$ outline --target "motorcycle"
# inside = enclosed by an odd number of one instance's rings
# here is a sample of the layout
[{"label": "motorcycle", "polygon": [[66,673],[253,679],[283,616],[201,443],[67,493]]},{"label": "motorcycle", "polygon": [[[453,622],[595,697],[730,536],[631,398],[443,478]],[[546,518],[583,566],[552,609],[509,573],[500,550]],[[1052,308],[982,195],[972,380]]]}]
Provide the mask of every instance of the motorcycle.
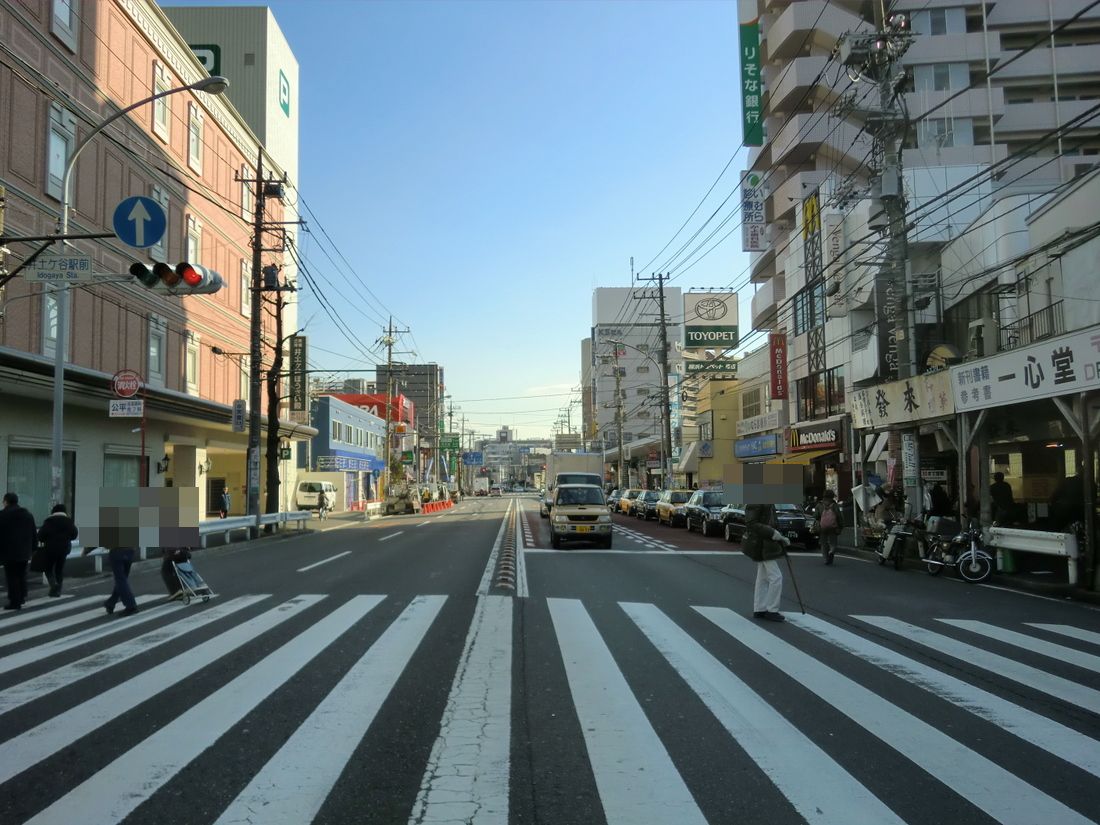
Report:
[{"label": "motorcycle", "polygon": [[929,575],[937,575],[946,567],[955,567],[966,582],[977,583],[987,580],[992,573],[994,565],[993,557],[984,549],[984,542],[980,525],[972,521],[969,526],[950,539],[942,538],[934,538],[930,543],[927,553],[921,556]]}]

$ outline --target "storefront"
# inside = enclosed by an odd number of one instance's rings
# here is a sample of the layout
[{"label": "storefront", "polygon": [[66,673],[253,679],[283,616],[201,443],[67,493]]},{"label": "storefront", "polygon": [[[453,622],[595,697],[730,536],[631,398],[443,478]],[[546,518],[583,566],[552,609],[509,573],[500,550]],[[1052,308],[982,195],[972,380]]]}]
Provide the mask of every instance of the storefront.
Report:
[{"label": "storefront", "polygon": [[772,461],[782,456],[785,448],[783,436],[779,433],[770,433],[738,439],[734,444],[734,457],[743,463],[758,463]]},{"label": "storefront", "polygon": [[819,498],[826,489],[832,490],[838,500],[847,500],[851,487],[850,467],[843,452],[848,421],[847,416],[837,416],[827,420],[794,425],[790,428],[789,451],[773,463],[796,464],[804,466],[804,488],[807,495]]}]

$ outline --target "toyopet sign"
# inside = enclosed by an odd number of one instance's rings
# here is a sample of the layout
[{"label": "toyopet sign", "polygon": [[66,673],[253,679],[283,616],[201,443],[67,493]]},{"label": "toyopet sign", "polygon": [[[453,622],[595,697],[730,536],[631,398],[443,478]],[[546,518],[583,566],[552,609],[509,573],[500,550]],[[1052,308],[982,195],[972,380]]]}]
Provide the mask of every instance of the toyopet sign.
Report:
[{"label": "toyopet sign", "polygon": [[951,373],[946,369],[911,378],[852,391],[848,397],[854,427],[858,429],[871,429],[955,415],[956,410],[952,388]]},{"label": "toyopet sign", "polygon": [[741,212],[743,251],[764,251],[767,247],[766,237],[765,199],[766,195],[763,177],[760,173],[750,171],[743,174],[741,181]]},{"label": "toyopet sign", "polygon": [[1021,348],[990,358],[951,367],[950,372],[955,405],[959,411],[975,410],[1100,389],[1100,325],[1089,329],[1048,340],[1043,343]]},{"label": "toyopet sign", "polygon": [[790,445],[792,451],[797,452],[812,450],[839,449],[841,445],[841,430],[839,422],[831,422],[803,428],[792,428]]},{"label": "toyopet sign", "polygon": [[684,311],[685,349],[732,349],[738,345],[738,310],[737,293],[695,293],[689,292],[684,294]]}]

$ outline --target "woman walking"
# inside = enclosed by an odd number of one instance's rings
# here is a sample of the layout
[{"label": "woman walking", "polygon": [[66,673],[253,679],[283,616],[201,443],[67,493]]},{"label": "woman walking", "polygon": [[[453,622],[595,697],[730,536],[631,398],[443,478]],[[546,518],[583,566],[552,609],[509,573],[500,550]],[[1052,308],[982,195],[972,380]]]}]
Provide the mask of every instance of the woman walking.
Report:
[{"label": "woman walking", "polygon": [[821,551],[826,565],[833,564],[837,542],[837,536],[843,528],[843,522],[841,510],[835,500],[835,495],[832,490],[827,489],[815,507],[814,512]]},{"label": "woman walking", "polygon": [[756,562],[756,573],[753,614],[754,618],[778,622],[786,621],[779,611],[783,577],[777,559],[781,558],[790,540],[774,528],[775,520],[774,506],[769,504],[756,504],[745,507],[745,531],[742,543],[742,551]]},{"label": "woman walking", "polygon": [[64,504],[57,504],[52,508],[51,515],[44,520],[38,532],[38,540],[43,544],[46,562],[45,574],[49,583],[49,597],[57,597],[61,595],[65,562],[71,550],[71,544],[78,536],[78,530],[73,519],[68,515]]}]

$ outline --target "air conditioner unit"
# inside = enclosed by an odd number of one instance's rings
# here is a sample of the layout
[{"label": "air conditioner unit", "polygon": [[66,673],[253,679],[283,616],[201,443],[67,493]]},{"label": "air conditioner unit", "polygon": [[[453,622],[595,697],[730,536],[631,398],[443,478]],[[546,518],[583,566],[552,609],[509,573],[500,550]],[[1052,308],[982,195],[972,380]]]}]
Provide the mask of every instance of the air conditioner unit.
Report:
[{"label": "air conditioner unit", "polygon": [[994,354],[997,350],[996,329],[993,319],[987,317],[971,321],[968,325],[968,334],[967,357],[986,357]]}]

